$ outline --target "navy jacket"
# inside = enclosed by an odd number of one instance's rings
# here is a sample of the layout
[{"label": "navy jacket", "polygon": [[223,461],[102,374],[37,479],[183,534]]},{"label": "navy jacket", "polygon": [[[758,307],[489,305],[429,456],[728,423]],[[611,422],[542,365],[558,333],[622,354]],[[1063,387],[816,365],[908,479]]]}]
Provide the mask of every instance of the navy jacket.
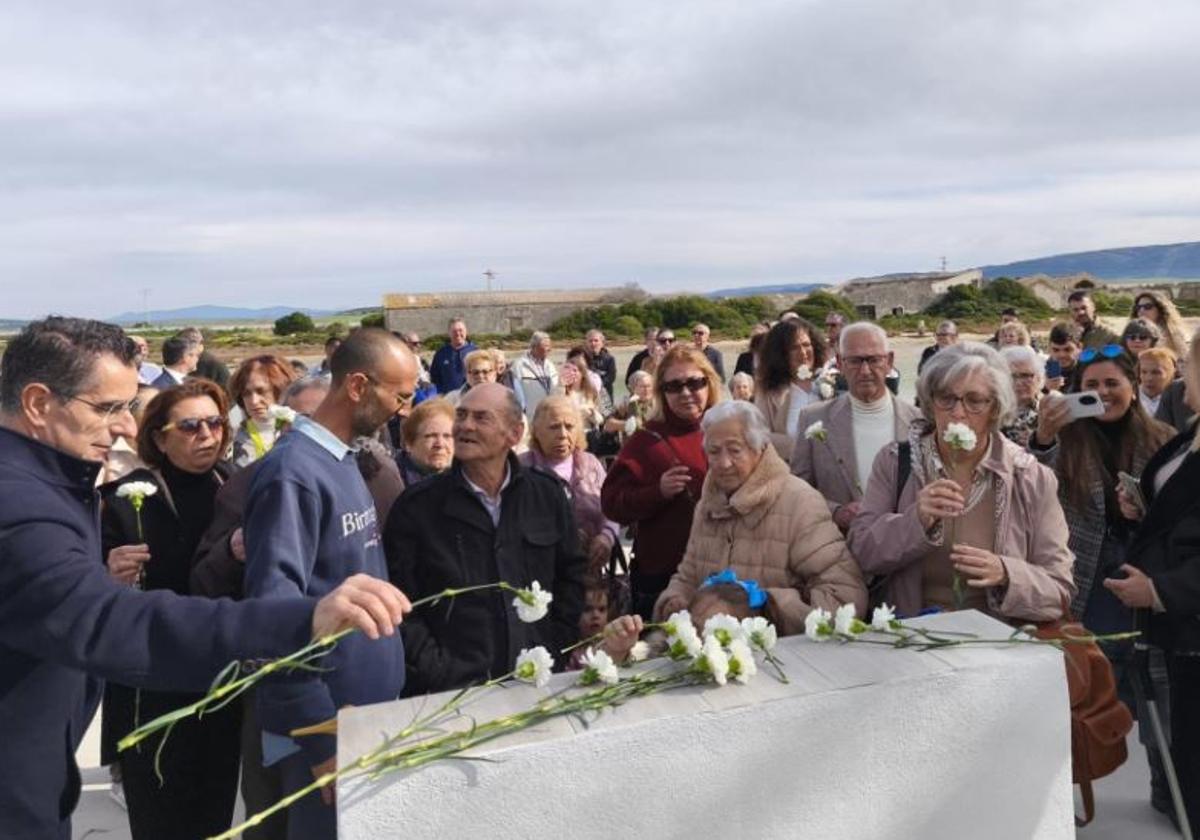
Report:
[{"label": "navy jacket", "polygon": [[78,799],[80,779],[73,755],[98,705],[104,678],[146,688],[202,691],[229,660],[283,655],[309,642],[314,602],[308,599],[261,603],[185,598],[166,591],[143,593],[113,581],[101,559],[98,496],[94,487],[99,464],[79,460],[15,432],[0,427],[0,737],[6,768],[0,775],[0,838],[22,840],[70,837],[70,815]]},{"label": "navy jacket", "polygon": [[478,349],[474,343],[468,341],[461,348],[455,349],[448,342],[436,351],[430,366],[430,377],[439,394],[446,394],[461,387],[466,382],[465,359],[468,354]]},{"label": "navy jacket", "polygon": [[[386,581],[387,569],[380,538],[377,509],[352,453],[321,425],[304,418],[259,463],[251,482],[244,516],[246,597],[269,599],[326,595],[353,574],[364,573]],[[257,703],[263,730],[285,738],[294,729],[317,724],[335,716],[343,705],[359,706],[397,699],[403,687],[405,674],[404,647],[400,633],[374,641],[359,633],[345,638],[320,662],[321,670],[265,680],[257,689]],[[336,738],[317,734],[299,740],[310,766],[319,764],[335,754]]]}]

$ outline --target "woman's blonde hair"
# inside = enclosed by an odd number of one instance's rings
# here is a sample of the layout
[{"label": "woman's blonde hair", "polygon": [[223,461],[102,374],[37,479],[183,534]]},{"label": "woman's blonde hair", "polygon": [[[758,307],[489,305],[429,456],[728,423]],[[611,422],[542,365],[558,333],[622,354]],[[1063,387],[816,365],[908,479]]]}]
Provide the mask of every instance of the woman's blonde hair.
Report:
[{"label": "woman's blonde hair", "polygon": [[702,352],[691,346],[677,344],[666,351],[658,364],[654,374],[654,392],[655,398],[653,408],[648,419],[655,420],[664,420],[667,409],[665,393],[663,389],[666,374],[676,365],[689,364],[698,368],[707,381],[708,396],[705,411],[722,400],[721,381],[711,364]]},{"label": "woman's blonde hair", "polygon": [[403,420],[401,427],[401,435],[406,448],[411,448],[416,442],[420,434],[421,428],[427,421],[436,416],[443,416],[453,422],[455,415],[455,409],[445,397],[439,397],[432,399],[427,399],[414,407],[408,417]]},{"label": "woman's blonde hair", "polygon": [[1182,319],[1177,308],[1170,297],[1159,292],[1146,290],[1135,294],[1132,310],[1130,314],[1131,319],[1142,317],[1137,307],[1138,303],[1145,298],[1149,298],[1158,309],[1162,316],[1162,323],[1157,325],[1162,335],[1160,340],[1173,350],[1179,357],[1183,357],[1188,351],[1188,342]]},{"label": "woman's blonde hair", "polygon": [[530,424],[529,448],[543,456],[547,455],[541,444],[537,433],[542,423],[546,421],[549,415],[560,412],[568,414],[575,422],[575,451],[581,451],[586,449],[587,443],[582,416],[578,407],[569,397],[562,395],[551,395],[540,401],[535,411]]}]

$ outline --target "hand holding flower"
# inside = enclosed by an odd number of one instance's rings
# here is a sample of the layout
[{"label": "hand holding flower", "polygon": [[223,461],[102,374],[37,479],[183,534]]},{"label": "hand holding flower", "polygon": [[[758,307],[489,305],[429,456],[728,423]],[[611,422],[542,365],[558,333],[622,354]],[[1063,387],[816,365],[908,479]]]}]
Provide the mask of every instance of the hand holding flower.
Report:
[{"label": "hand holding flower", "polygon": [[966,544],[959,543],[952,546],[950,560],[956,572],[966,579],[967,585],[974,588],[985,588],[1006,586],[1008,582],[1007,572],[999,556],[989,551]]},{"label": "hand holding flower", "polygon": [[115,547],[109,553],[106,564],[112,577],[121,583],[132,585],[139,580],[143,565],[150,560],[150,554],[148,546],[144,544],[136,544]]},{"label": "hand holding flower", "polygon": [[949,479],[938,479],[927,484],[918,491],[917,511],[923,528],[927,531],[934,527],[939,520],[955,517],[961,514],[965,505],[965,498],[959,483]]},{"label": "hand holding flower", "polygon": [[644,626],[641,616],[636,614],[621,616],[609,622],[603,632],[603,639],[598,647],[608,653],[615,662],[621,663],[628,659],[643,630]]}]

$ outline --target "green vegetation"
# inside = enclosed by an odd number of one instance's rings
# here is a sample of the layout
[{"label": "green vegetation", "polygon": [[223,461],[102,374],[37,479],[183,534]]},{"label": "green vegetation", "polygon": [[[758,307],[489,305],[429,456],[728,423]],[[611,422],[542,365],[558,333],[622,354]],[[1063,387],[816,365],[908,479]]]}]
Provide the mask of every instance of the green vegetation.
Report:
[{"label": "green vegetation", "polygon": [[921,314],[927,316],[958,321],[982,321],[997,322],[1003,310],[1010,307],[1018,311],[1022,320],[1028,323],[1051,317],[1054,313],[1053,309],[1029,290],[1014,280],[1007,278],[997,278],[981,288],[971,285],[959,285],[950,289]]},{"label": "green vegetation", "polygon": [[715,338],[726,337],[744,338],[755,322],[776,316],[766,298],[756,296],[713,300],[696,294],[623,303],[619,306],[591,307],[579,310],[553,323],[547,331],[556,339],[580,339],[592,328],[600,329],[611,339],[624,339],[640,341],[646,328],[654,326],[683,330],[698,322],[708,324]]},{"label": "green vegetation", "polygon": [[274,320],[273,333],[278,336],[289,336],[298,333],[311,332],[316,329],[313,319],[304,313],[298,311]]},{"label": "green vegetation", "polygon": [[818,290],[792,304],[791,310],[812,323],[823,329],[826,317],[831,311],[840,313],[849,321],[859,320],[859,315],[854,304],[844,297],[822,290]]}]

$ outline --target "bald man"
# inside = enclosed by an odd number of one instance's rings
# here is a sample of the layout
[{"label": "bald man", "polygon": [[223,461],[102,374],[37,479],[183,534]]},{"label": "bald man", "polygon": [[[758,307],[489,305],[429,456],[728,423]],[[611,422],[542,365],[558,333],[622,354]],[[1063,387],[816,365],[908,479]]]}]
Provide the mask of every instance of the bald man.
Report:
[{"label": "bald man", "polygon": [[[309,419],[300,417],[292,430],[262,459],[252,482],[244,517],[245,597],[266,599],[325,593],[353,574],[361,573],[386,580],[387,572],[374,502],[354,458],[354,440],[372,435],[411,398],[416,386],[418,362],[408,345],[384,329],[362,328],[348,336],[330,358],[330,391]],[[364,705],[398,698],[405,681],[404,646],[399,635],[375,644],[358,635],[345,638],[321,662],[322,672],[287,675],[263,684],[257,694],[262,727],[264,764],[279,764],[285,791],[294,792],[335,767],[336,737],[322,734],[293,740],[289,732],[334,718],[344,705]],[[336,838],[336,814],[330,789],[309,795],[291,807],[288,822],[288,838]]]}]

